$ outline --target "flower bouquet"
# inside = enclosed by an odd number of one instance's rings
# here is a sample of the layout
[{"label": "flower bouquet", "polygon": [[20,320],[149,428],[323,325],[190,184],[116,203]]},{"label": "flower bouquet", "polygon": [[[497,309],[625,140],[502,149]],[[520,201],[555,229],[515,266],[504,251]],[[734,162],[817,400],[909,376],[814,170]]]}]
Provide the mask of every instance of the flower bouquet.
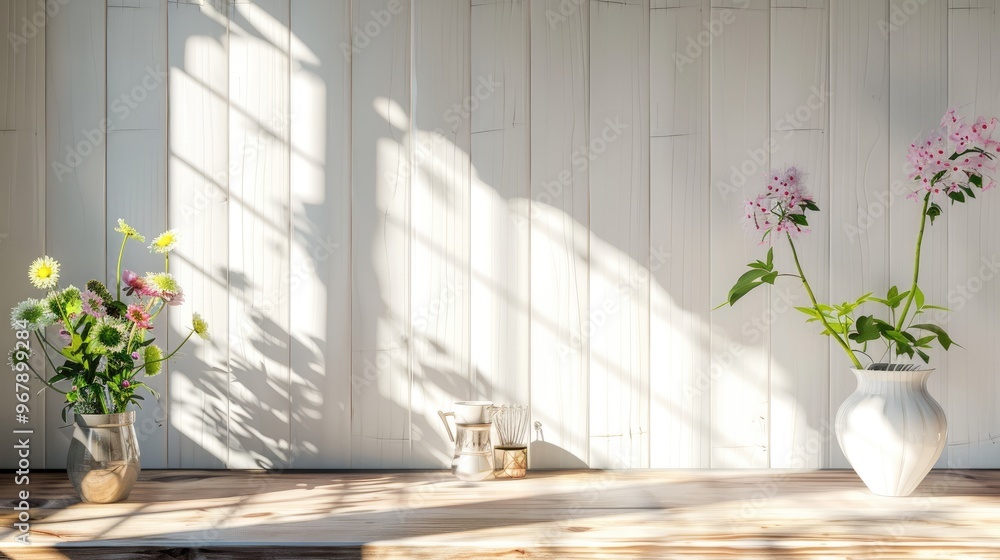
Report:
[{"label": "flower bouquet", "polygon": [[[163,364],[177,353],[194,334],[208,340],[208,326],[198,313],[193,314],[190,333],[174,350],[166,354],[151,335],[155,318],[168,306],[180,306],[184,300],[183,291],[169,272],[169,255],[178,242],[177,232],[171,230],[159,235],[149,246],[150,252],[164,255],[164,271],[141,276],[128,269],[122,270],[122,255],[129,240],[144,243],[146,238],[119,218],[116,231],[123,235],[117,263],[114,295],[100,280],[90,280],[83,291],[73,285],[59,289],[60,263],[48,256],[39,257],[29,266],[28,277],[35,288],[47,291],[47,297],[26,299],[13,308],[11,315],[12,329],[34,333],[54,374],[46,380],[30,363],[31,351],[16,349],[9,354],[10,367],[19,372],[30,370],[49,388],[65,395],[63,419],[70,408],[77,414],[121,414],[144,398],[135,391],[142,388],[159,397],[143,380],[145,376],[154,376],[161,372]],[[58,330],[58,339],[46,335],[49,327]]]},{"label": "flower bouquet", "polygon": [[[834,427],[842,452],[868,487],[877,495],[909,496],[933,466],[944,449],[948,425],[944,411],[928,392],[926,382],[933,369],[906,363],[891,363],[898,357],[917,358],[929,364],[929,350],[935,342],[945,351],[955,344],[942,326],[921,318],[932,312],[947,312],[946,308],[929,304],[918,284],[921,262],[921,249],[926,227],[944,212],[940,202],[963,203],[975,198],[977,192],[993,188],[1000,142],[992,137],[999,121],[981,117],[973,124],[965,124],[953,109],[944,115],[939,129],[924,139],[909,146],[907,159],[911,168],[909,178],[919,186],[907,197],[922,203],[910,287],[904,291],[893,285],[882,298],[869,291],[852,301],[825,304],[817,300],[800,263],[796,240],[808,225],[807,212],[820,210],[802,184],[801,171],[795,167],[769,172],[765,192],[746,202],[745,216],[749,229],[759,236],[762,244],[786,240],[796,268],[791,274],[775,270],[772,246],[765,259],[753,262],[729,292],[726,303],[731,305],[759,286],[775,283],[779,277],[792,277],[802,284],[811,305],[795,308],[821,326],[820,335],[830,336],[852,362],[858,386],[838,410]],[[875,304],[877,313],[861,313]],[[879,358],[872,357],[877,349],[883,352]],[[867,367],[862,364],[861,357],[869,359]]]}]

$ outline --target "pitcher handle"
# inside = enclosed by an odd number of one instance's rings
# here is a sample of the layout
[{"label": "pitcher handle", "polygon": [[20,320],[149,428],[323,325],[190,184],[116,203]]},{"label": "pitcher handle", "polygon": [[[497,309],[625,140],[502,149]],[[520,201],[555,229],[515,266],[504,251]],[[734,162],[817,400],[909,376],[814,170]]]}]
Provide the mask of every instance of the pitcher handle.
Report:
[{"label": "pitcher handle", "polygon": [[452,431],[447,421],[446,417],[450,416],[454,417],[454,412],[445,413],[439,410],[438,414],[445,426],[451,442],[455,441]]}]

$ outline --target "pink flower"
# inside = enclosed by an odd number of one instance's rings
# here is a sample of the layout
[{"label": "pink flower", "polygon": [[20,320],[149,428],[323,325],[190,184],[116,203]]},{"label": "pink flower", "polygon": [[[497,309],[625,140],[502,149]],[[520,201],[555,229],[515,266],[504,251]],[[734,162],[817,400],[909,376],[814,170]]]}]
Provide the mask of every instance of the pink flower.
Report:
[{"label": "pink flower", "polygon": [[150,316],[141,305],[135,304],[130,304],[127,309],[126,316],[129,320],[133,322],[137,328],[147,330],[152,330],[153,328],[150,320]]},{"label": "pink flower", "polygon": [[951,195],[958,193],[957,199],[961,200],[961,192],[979,184],[985,190],[994,183],[988,175],[997,171],[997,156],[1000,152],[1000,143],[992,139],[997,123],[997,118],[979,117],[973,126],[964,122],[954,109],[949,109],[942,118],[940,128],[921,140],[910,145],[907,154],[907,160],[911,168],[909,178],[919,180],[919,189],[907,197],[919,201],[929,194],[933,196],[942,192]]},{"label": "pink flower", "polygon": [[802,175],[799,169],[793,165],[783,170],[773,169],[765,175],[766,183],[765,192],[745,202],[744,214],[748,228],[756,232],[763,232],[761,240],[762,244],[772,231],[794,236],[809,231],[803,228],[806,223],[805,210],[819,210],[812,198],[802,186]]},{"label": "pink flower", "polygon": [[121,382],[121,386],[124,388],[129,388],[130,386],[131,385],[129,380],[124,380]]},{"label": "pink flower", "polygon": [[64,328],[61,328],[59,332],[60,337],[61,337],[66,344],[68,344],[72,342],[72,337],[69,331]]},{"label": "pink flower", "polygon": [[81,293],[82,307],[84,313],[95,318],[100,318],[105,316],[104,300],[99,295],[90,290],[86,290]]},{"label": "pink flower", "polygon": [[149,295],[149,289],[144,278],[132,271],[126,269],[122,273],[122,282],[128,286],[126,294],[130,296],[136,293],[143,295]]}]

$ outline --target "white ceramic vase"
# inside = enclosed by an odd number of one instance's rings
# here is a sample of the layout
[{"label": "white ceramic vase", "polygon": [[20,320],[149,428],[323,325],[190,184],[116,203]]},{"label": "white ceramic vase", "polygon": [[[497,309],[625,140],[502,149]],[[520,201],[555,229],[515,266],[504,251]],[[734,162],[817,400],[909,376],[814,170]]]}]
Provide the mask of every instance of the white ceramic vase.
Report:
[{"label": "white ceramic vase", "polygon": [[846,399],[839,409],[835,421],[835,430],[840,447],[856,472],[873,493],[885,496],[907,496],[919,485],[941,455],[946,442],[947,422],[943,409],[927,391],[926,382],[933,370],[906,371],[854,370],[858,384],[854,393]]}]

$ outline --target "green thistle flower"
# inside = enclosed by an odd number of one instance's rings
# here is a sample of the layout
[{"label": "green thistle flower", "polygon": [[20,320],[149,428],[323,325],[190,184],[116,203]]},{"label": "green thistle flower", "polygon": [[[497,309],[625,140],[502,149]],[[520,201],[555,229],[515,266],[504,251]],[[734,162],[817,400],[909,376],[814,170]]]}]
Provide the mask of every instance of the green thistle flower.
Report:
[{"label": "green thistle flower", "polygon": [[157,292],[165,294],[175,294],[181,292],[179,285],[170,273],[148,273],[145,281],[154,288]]},{"label": "green thistle flower", "polygon": [[18,323],[23,321],[27,323],[27,330],[32,331],[37,331],[53,324],[56,320],[56,316],[50,312],[45,302],[37,299],[30,298],[21,302],[11,310],[11,323],[12,329],[18,330]]},{"label": "green thistle flower", "polygon": [[144,354],[145,370],[148,376],[154,376],[162,371],[162,364],[163,354],[161,349],[155,344],[151,344],[145,347]]},{"label": "green thistle flower", "polygon": [[111,354],[122,351],[125,346],[127,335],[127,327],[121,321],[113,319],[102,319],[97,322],[91,330],[87,341],[90,349],[96,353],[105,354]]}]

